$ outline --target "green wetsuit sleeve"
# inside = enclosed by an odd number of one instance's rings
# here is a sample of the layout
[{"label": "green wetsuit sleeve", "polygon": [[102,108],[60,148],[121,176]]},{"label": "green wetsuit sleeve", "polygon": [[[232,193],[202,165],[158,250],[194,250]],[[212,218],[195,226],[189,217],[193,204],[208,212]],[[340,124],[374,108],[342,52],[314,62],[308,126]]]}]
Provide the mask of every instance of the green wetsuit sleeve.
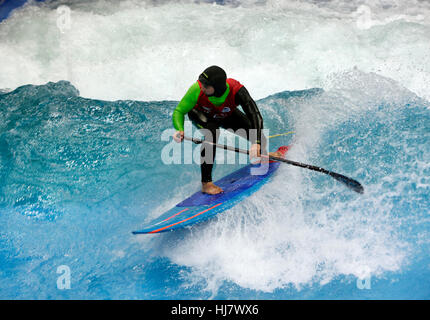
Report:
[{"label": "green wetsuit sleeve", "polygon": [[193,109],[197,102],[200,92],[200,87],[198,83],[199,82],[195,82],[188,90],[184,97],[180,101],[173,113],[172,118],[174,128],[179,131],[184,131],[184,118],[187,113]]}]

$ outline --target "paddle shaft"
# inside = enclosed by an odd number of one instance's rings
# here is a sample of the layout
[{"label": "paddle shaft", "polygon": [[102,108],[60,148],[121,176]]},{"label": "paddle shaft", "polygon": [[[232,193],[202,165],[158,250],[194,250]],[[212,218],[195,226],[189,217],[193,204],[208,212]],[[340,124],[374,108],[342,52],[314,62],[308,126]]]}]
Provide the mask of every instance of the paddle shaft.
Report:
[{"label": "paddle shaft", "polygon": [[[328,175],[332,177],[338,181],[344,184],[349,188],[353,190],[358,193],[363,193],[364,189],[361,184],[357,181],[341,174],[327,170],[321,167],[315,166],[294,161],[282,158],[268,155],[269,159],[286,163],[292,165],[323,173]],[[184,135],[184,139],[196,143],[196,144],[205,143],[224,149],[236,152],[245,154],[249,154],[249,151],[234,147],[219,144],[195,138],[191,138]]]}]

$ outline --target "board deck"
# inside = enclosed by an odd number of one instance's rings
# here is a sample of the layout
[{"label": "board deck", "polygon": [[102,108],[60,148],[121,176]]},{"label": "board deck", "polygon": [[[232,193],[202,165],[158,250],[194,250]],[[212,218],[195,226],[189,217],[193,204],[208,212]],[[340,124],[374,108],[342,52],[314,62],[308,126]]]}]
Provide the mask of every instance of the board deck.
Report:
[{"label": "board deck", "polygon": [[[217,214],[231,208],[246,197],[253,193],[266,183],[280,165],[279,161],[269,161],[269,168],[264,170],[265,174],[252,174],[252,170],[258,170],[260,164],[250,164],[226,176],[215,182],[216,185],[222,188],[225,192],[215,195],[204,194],[200,191],[195,193],[172,208],[151,222],[143,226],[140,230],[131,232],[134,234],[152,234],[174,230],[187,227],[211,218]],[[289,146],[282,146],[278,150],[284,157],[289,148]]]}]

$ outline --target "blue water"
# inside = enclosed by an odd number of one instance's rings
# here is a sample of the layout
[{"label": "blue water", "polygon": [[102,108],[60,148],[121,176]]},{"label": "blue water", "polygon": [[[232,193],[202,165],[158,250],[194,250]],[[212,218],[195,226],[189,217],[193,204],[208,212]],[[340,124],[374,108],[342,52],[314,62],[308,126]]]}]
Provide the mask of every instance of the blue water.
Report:
[{"label": "blue water", "polygon": [[[230,229],[221,218],[186,230],[164,235],[136,237],[130,233],[151,215],[162,203],[165,208],[175,200],[195,192],[199,186],[199,165],[164,165],[160,163],[160,151],[166,143],[159,139],[163,130],[171,128],[170,117],[176,102],[105,101],[82,98],[72,84],[61,81],[39,86],[27,85],[0,96],[1,124],[0,134],[1,166],[1,298],[59,299],[64,298],[104,299],[239,298],[283,299],[364,298],[424,299],[430,296],[428,221],[430,198],[429,194],[430,112],[428,102],[417,98],[402,104],[379,104],[327,127],[307,161],[352,176],[362,182],[366,190],[364,195],[355,194],[327,177],[297,169],[293,175],[303,175],[303,181],[295,180],[305,192],[300,199],[289,198],[296,203],[290,208],[284,207],[286,214],[300,203],[306,224],[324,233],[333,229],[344,234],[330,241],[354,240],[351,244],[360,247],[361,253],[370,255],[371,289],[357,289],[353,266],[340,268],[328,266],[348,257],[338,256],[332,261],[329,253],[322,257],[306,257],[319,265],[308,280],[297,286],[282,281],[283,273],[273,269],[279,285],[272,289],[251,289],[237,281],[217,275],[216,289],[207,287],[211,279],[202,277],[190,282],[199,266],[193,266],[192,260],[180,265],[174,251],[177,242],[193,242],[195,234],[209,232],[218,224]],[[283,104],[299,107],[311,101],[322,101],[328,97],[321,89],[298,92],[285,92],[259,101],[267,127],[276,127],[282,121],[290,129],[295,127],[294,117],[299,111],[283,110]],[[59,290],[56,285],[57,268],[66,264],[71,270],[71,290]],[[287,173],[279,172],[277,185],[266,185],[267,192],[288,198],[288,192],[275,190],[280,185],[294,187]],[[242,210],[242,219],[265,219],[247,211],[246,201],[224,214],[233,215]],[[294,250],[294,236],[290,244],[276,249],[284,251],[279,262],[287,262],[289,250]],[[233,170],[238,165],[217,165],[216,176]],[[249,237],[246,229],[236,229],[240,237]],[[330,274],[327,283],[321,284],[319,279],[326,273]],[[264,244],[268,237],[262,233],[255,238]],[[392,259],[391,265],[379,260],[379,253],[386,259]],[[277,143],[294,142],[293,138],[285,137]],[[202,252],[193,248],[196,260]],[[266,207],[261,209],[270,212],[271,208],[261,199]],[[363,257],[353,255],[351,263]],[[340,248],[344,255],[352,253]],[[370,239],[365,232],[374,233]]]},{"label": "blue water", "polygon": [[8,18],[8,17],[13,10],[23,5],[26,1],[27,0],[3,0],[0,4],[0,22]]},{"label": "blue water", "polygon": [[[16,9],[0,26],[0,299],[430,299],[430,160],[429,27],[417,12],[428,15],[424,4],[409,7],[408,15],[392,17],[406,12],[399,2],[390,8],[367,4],[372,13],[370,26],[357,28],[354,19],[357,5],[339,1],[303,1],[303,7],[287,1],[282,5],[270,1],[258,3],[225,1],[223,6],[188,4],[139,5],[127,2],[111,7],[110,2],[63,3],[72,9],[72,28],[62,33],[57,29],[55,2]],[[171,114],[188,86],[205,67],[215,62],[227,68],[228,74],[244,83],[256,100],[270,135],[294,130],[294,134],[269,139],[271,151],[282,145],[292,145],[288,158],[344,174],[361,182],[366,192],[360,196],[326,175],[282,164],[271,181],[254,194],[213,219],[187,229],[164,234],[135,236],[131,233],[200,189],[200,169],[197,163],[184,163],[186,155],[179,155],[179,164],[166,164],[161,157],[168,142],[162,139],[172,129]],[[216,180],[244,165],[222,163],[228,154],[219,149],[214,172]],[[220,33],[208,12],[225,24],[235,17],[242,23]],[[63,265],[70,271],[70,287],[61,285]],[[210,47],[205,45],[209,32],[215,35]],[[194,34],[195,25],[186,21],[196,21],[203,32]],[[35,41],[43,32],[45,41]]]}]

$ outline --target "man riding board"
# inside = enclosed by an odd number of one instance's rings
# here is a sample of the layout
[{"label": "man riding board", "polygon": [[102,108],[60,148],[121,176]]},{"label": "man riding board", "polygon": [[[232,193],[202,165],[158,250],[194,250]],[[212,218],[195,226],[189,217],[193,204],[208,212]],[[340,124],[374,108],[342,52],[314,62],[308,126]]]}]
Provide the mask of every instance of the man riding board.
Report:
[{"label": "man riding board", "polygon": [[[211,66],[203,71],[196,82],[191,86],[174,111],[172,118],[176,133],[172,136],[177,143],[184,140],[184,119],[186,113],[196,127],[202,130],[206,141],[216,143],[219,136],[219,128],[230,129],[252,143],[249,152],[251,159],[267,155],[266,146],[267,140],[262,131],[263,127],[263,120],[256,104],[244,86],[238,81],[227,77],[225,71],[217,66]],[[201,149],[201,170],[202,192],[209,194],[217,194],[224,191],[212,182],[212,170],[215,157],[216,146],[203,143]],[[275,152],[268,155],[279,157],[283,156]],[[242,108],[244,113],[238,109],[239,104]]]}]

